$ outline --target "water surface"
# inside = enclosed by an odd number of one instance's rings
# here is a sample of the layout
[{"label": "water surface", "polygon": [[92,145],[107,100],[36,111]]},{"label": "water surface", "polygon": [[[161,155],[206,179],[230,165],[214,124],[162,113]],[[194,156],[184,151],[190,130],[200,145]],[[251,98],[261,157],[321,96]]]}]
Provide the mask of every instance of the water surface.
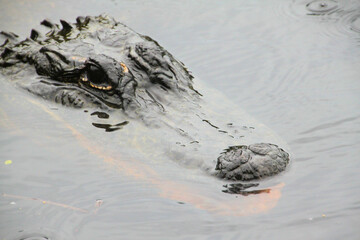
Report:
[{"label": "water surface", "polygon": [[[187,66],[199,80],[223,93],[235,104],[278,133],[291,148],[292,164],[284,174],[260,183],[262,187],[272,189],[271,193],[245,196],[222,193],[222,182],[205,176],[193,169],[184,169],[172,161],[141,158],[141,149],[136,153],[117,150],[116,144],[111,144],[112,135],[92,126],[95,116],[42,101],[1,80],[0,115],[0,193],[0,236],[4,239],[19,239],[32,236],[49,237],[56,239],[196,239],[280,239],[360,239],[360,205],[359,157],[360,151],[360,74],[359,70],[360,48],[360,5],[358,1],[305,1],[301,0],[257,1],[122,1],[10,1],[0,0],[0,29],[14,32],[24,37],[45,18],[73,20],[80,15],[95,15],[106,13],[141,33],[151,36]],[[12,160],[12,164],[5,164],[5,160]]]}]

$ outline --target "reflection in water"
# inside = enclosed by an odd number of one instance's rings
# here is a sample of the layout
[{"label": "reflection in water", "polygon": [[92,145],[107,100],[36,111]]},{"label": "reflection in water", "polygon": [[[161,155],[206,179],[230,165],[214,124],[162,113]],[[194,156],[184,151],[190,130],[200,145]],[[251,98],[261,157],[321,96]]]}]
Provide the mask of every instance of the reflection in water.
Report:
[{"label": "reflection in water", "polygon": [[75,207],[65,204],[51,201],[38,198],[33,197],[29,197],[16,195],[4,193],[3,192],[2,197],[8,198],[25,200],[38,201],[42,203],[43,204],[51,205],[61,207],[67,209],[71,209],[71,210],[80,212],[84,213],[88,213],[88,210],[83,209]]},{"label": "reflection in water", "polygon": [[[82,146],[91,153],[99,157],[122,173],[138,181],[143,181],[154,185],[159,191],[160,196],[169,199],[190,204],[195,207],[203,210],[221,215],[232,216],[246,216],[265,212],[275,207],[281,196],[281,190],[285,184],[281,183],[272,187],[270,194],[262,195],[256,198],[243,198],[240,205],[237,199],[222,199],[222,195],[216,198],[203,194],[203,190],[193,186],[186,185],[178,181],[164,178],[156,172],[149,166],[135,159],[131,159],[130,163],[118,156],[116,158],[112,156],[102,147],[93,143],[69,123],[64,121],[60,116],[53,112],[48,110],[44,105],[30,98],[29,102],[40,108],[55,120],[63,124],[68,129],[69,129]],[[236,185],[229,185],[231,190],[235,191]],[[246,184],[246,188],[257,185]],[[243,193],[245,197],[250,194]]]},{"label": "reflection in water", "polygon": [[237,194],[241,195],[246,196],[254,194],[254,195],[264,193],[270,193],[271,189],[264,189],[250,190],[246,190],[246,189],[259,186],[259,184],[257,183],[233,183],[224,185],[223,186],[225,189],[221,191],[223,192],[231,194]]}]

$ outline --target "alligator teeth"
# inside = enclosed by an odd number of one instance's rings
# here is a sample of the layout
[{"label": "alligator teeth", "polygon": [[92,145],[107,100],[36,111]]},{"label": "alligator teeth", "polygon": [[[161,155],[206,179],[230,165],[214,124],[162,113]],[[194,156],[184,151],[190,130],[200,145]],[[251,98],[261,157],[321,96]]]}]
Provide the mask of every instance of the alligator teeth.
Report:
[{"label": "alligator teeth", "polygon": [[110,86],[100,86],[94,85],[94,84],[90,82],[90,86],[94,88],[96,88],[102,90],[111,90],[112,88],[112,86],[108,85]]},{"label": "alligator teeth", "polygon": [[126,73],[129,71],[127,67],[124,63],[120,63],[120,64],[123,68],[123,72]]}]

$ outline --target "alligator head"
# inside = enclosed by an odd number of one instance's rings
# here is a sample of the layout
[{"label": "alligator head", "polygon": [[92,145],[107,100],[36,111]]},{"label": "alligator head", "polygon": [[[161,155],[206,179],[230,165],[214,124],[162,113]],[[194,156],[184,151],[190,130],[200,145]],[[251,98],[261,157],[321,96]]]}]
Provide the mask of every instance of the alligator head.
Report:
[{"label": "alligator head", "polygon": [[7,39],[0,49],[1,54],[0,67],[9,68],[15,64],[33,65],[38,76],[28,79],[25,88],[33,93],[45,98],[50,99],[68,106],[80,107],[95,106],[126,109],[147,104],[159,105],[156,101],[156,95],[173,94],[189,92],[196,94],[192,87],[192,77],[183,65],[175,59],[155,41],[148,37],[139,34],[122,24],[107,16],[100,16],[96,17],[78,17],[76,23],[72,24],[61,20],[62,27],[47,20],[41,23],[45,30],[44,34],[34,29],[26,40],[18,42],[16,34],[1,32]]},{"label": "alligator head", "polygon": [[[173,113],[178,116],[177,122],[171,127],[175,130],[180,130],[176,124],[180,122],[189,127],[193,126],[193,122],[186,122],[185,118],[197,115],[191,110],[200,111],[196,102],[200,95],[193,87],[192,82],[193,77],[182,64],[150,37],[140,35],[124,25],[107,16],[96,17],[78,17],[76,23],[72,24],[61,20],[62,28],[46,19],[41,23],[45,31],[32,30],[30,37],[22,41],[18,41],[15,34],[2,32],[0,35],[5,36],[7,40],[0,47],[0,70],[8,76],[15,80],[19,79],[19,84],[29,91],[42,97],[68,106],[79,107],[97,107],[111,109],[122,109],[125,113],[144,112],[147,108],[151,115],[158,121],[156,114],[150,112],[155,109],[162,111],[167,107],[171,106],[175,109]],[[233,180],[249,180],[273,175],[284,170],[289,161],[289,155],[276,145],[263,143],[246,146],[233,146],[223,152],[218,159],[215,176]],[[184,115],[182,110],[189,111],[188,115]],[[181,135],[188,135],[182,131]],[[182,104],[185,100],[188,104]],[[164,123],[168,124],[165,118]]]}]

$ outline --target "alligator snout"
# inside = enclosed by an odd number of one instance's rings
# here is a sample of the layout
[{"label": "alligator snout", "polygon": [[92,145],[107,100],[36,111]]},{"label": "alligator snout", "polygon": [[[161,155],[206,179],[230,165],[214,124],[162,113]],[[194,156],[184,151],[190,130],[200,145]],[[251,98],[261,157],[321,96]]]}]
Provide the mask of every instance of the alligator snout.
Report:
[{"label": "alligator snout", "polygon": [[284,171],[289,162],[289,154],[276,145],[268,143],[258,143],[247,146],[246,145],[232,146],[225,150],[218,158],[215,170],[218,177],[230,180],[238,180],[242,181],[258,179],[274,175],[280,172]]}]

